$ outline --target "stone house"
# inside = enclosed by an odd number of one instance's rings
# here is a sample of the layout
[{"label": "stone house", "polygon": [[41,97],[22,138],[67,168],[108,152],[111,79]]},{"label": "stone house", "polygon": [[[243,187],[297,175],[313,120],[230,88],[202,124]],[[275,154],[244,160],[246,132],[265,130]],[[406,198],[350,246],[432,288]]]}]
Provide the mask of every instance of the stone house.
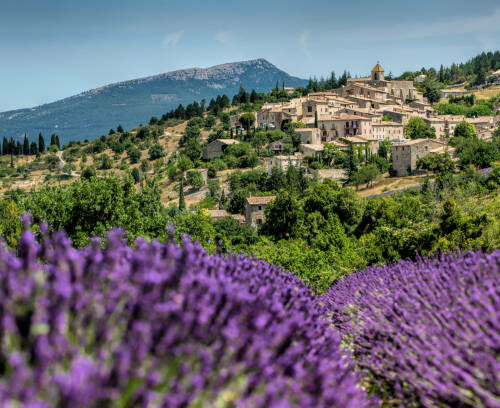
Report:
[{"label": "stone house", "polygon": [[461,115],[443,115],[435,117],[424,118],[425,123],[429,126],[434,127],[436,131],[436,138],[441,139],[446,138],[446,128],[448,125],[448,132],[449,136],[452,136],[455,128],[457,124],[463,121],[465,117]]},{"label": "stone house", "polygon": [[209,160],[221,157],[224,151],[227,147],[231,145],[241,143],[237,140],[233,139],[217,139],[212,142],[206,145],[203,149],[203,160]]},{"label": "stone house", "polygon": [[243,215],[239,214],[231,214],[229,213],[225,210],[206,210],[208,214],[212,219],[217,220],[221,220],[227,217],[231,217],[238,221],[241,226],[244,226],[246,223],[245,217]]},{"label": "stone house", "polygon": [[295,153],[294,155],[278,155],[267,159],[268,174],[271,174],[272,168],[277,168],[286,171],[290,166],[299,167],[302,165],[303,159],[303,155],[299,153]]},{"label": "stone house", "polygon": [[392,166],[397,176],[401,177],[415,172],[418,159],[426,156],[430,153],[443,153],[447,151],[447,143],[433,139],[416,139],[407,142],[399,143],[393,143],[392,150]]},{"label": "stone house", "polygon": [[372,122],[372,135],[374,139],[381,140],[387,140],[402,139],[403,137],[404,128],[402,124],[394,122],[381,121],[379,122]]},{"label": "stone house", "polygon": [[286,86],[283,89],[287,94],[292,95],[295,90],[295,88],[294,87]]},{"label": "stone house", "polygon": [[443,89],[442,88],[441,93],[443,97],[455,96],[459,96],[467,93],[468,92],[466,89],[462,88],[452,88],[450,89]]},{"label": "stone house", "polygon": [[275,153],[280,153],[284,152],[287,145],[291,145],[291,143],[287,140],[285,139],[281,139],[274,142],[269,143],[267,147],[267,148]]},{"label": "stone house", "polygon": [[301,139],[301,143],[306,144],[320,144],[321,142],[321,133],[319,129],[317,128],[299,128],[295,130],[298,134],[299,134]]},{"label": "stone house", "polygon": [[276,129],[280,129],[283,118],[283,113],[282,104],[265,104],[257,113],[257,126],[263,129],[270,127],[270,125]]},{"label": "stone house", "polygon": [[316,158],[320,157],[322,153],[324,150],[324,148],[322,144],[300,144],[300,149],[304,157],[316,157]]},{"label": "stone house", "polygon": [[245,210],[245,215],[246,225],[251,227],[256,228],[260,227],[265,221],[265,209],[269,203],[273,201],[277,196],[265,196],[263,197],[249,197],[246,199]]}]

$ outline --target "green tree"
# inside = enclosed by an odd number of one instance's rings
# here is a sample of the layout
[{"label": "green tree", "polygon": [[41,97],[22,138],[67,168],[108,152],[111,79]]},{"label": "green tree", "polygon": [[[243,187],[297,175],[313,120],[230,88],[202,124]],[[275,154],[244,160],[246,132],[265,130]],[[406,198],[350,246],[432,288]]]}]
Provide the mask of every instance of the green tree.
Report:
[{"label": "green tree", "polygon": [[26,134],[24,135],[23,146],[23,155],[29,155],[30,151],[30,146],[29,141]]},{"label": "green tree", "polygon": [[8,247],[15,248],[17,244],[21,231],[20,212],[18,207],[13,201],[8,199],[0,200],[0,235]]},{"label": "green tree", "polygon": [[242,126],[242,127],[246,129],[247,133],[250,131],[250,127],[254,124],[255,120],[255,117],[253,113],[245,113],[240,116],[239,121]]},{"label": "green tree", "polygon": [[140,159],[142,154],[141,153],[138,149],[132,146],[128,149],[127,150],[127,154],[129,158],[131,164],[133,164],[137,163]]},{"label": "green tree", "polygon": [[140,182],[141,178],[140,176],[140,172],[138,168],[136,167],[134,167],[131,172],[131,175],[134,180],[135,184],[136,183]]},{"label": "green tree", "polygon": [[424,89],[423,96],[427,98],[430,103],[438,103],[441,98],[441,91],[439,83],[435,80],[427,78],[424,82],[423,85]]},{"label": "green tree", "polygon": [[455,169],[455,166],[451,158],[448,153],[441,154],[435,153],[431,153],[426,156],[418,159],[417,164],[417,168],[422,169],[426,169],[432,172],[437,173],[453,173]]},{"label": "green tree", "polygon": [[202,152],[202,148],[198,139],[197,138],[193,138],[188,140],[185,144],[184,148],[184,152],[188,158],[194,162],[198,161],[201,157]]},{"label": "green tree", "polygon": [[179,187],[179,210],[181,210],[181,211],[186,209],[186,205],[185,201],[184,192],[183,178],[181,176],[181,179]]},{"label": "green tree", "polygon": [[88,167],[87,167],[82,171],[81,176],[82,179],[90,180],[92,177],[96,177],[96,171],[94,167],[90,166]]},{"label": "green tree", "polygon": [[412,139],[423,138],[435,138],[436,136],[435,132],[435,128],[428,126],[425,122],[421,117],[412,117],[408,122],[404,128],[405,134],[408,138]]},{"label": "green tree", "polygon": [[461,137],[468,138],[475,137],[476,135],[476,130],[475,126],[471,124],[466,121],[462,121],[455,126],[454,133],[454,137]]},{"label": "green tree", "polygon": [[283,239],[292,237],[299,224],[302,215],[300,206],[296,198],[290,191],[282,190],[277,196],[275,200],[271,201],[265,209],[266,220],[262,227],[261,232],[267,235],[273,236],[276,239]]},{"label": "green tree", "polygon": [[149,159],[152,160],[158,159],[164,156],[165,154],[161,145],[159,144],[155,144],[149,149],[148,153],[149,155]]},{"label": "green tree", "polygon": [[187,173],[186,181],[188,185],[190,185],[196,189],[197,189],[201,188],[204,184],[204,180],[202,174],[198,171],[192,170]]},{"label": "green tree", "polygon": [[102,154],[101,158],[100,169],[103,170],[108,170],[112,168],[112,161],[110,157],[106,154]]},{"label": "green tree", "polygon": [[45,151],[45,141],[43,136],[41,132],[40,131],[38,138],[38,149],[39,153],[44,153]]}]

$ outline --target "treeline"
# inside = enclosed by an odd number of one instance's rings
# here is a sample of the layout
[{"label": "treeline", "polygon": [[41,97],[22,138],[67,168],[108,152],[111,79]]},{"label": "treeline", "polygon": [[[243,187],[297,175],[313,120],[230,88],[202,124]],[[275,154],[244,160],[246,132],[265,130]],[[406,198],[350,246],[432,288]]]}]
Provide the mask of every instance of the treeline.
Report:
[{"label": "treeline", "polygon": [[316,78],[310,78],[308,83],[305,89],[306,94],[314,92],[321,92],[333,89],[339,88],[347,84],[347,79],[351,78],[351,74],[345,70],[342,75],[338,78],[336,77],[335,72],[332,72],[329,78],[324,79],[322,76],[319,80]]},{"label": "treeline", "polygon": [[[1,148],[1,155],[12,155],[16,156],[21,155],[37,155],[45,151],[45,140],[42,134],[43,133],[39,133],[38,142],[33,141],[30,143],[27,135],[24,135],[24,139],[22,144],[19,140],[16,141],[12,138],[8,139],[4,136],[3,141]],[[55,134],[51,134],[50,146],[55,146],[59,150],[61,146],[60,145],[59,136]]]},{"label": "treeline", "polygon": [[484,52],[464,63],[458,64],[454,63],[449,67],[444,67],[442,64],[439,69],[431,68],[423,68],[419,71],[412,72],[408,71],[403,73],[397,80],[414,80],[418,75],[422,74],[426,75],[428,79],[433,79],[445,85],[455,84],[470,81],[470,85],[480,85],[494,80],[492,77],[488,77],[488,72],[500,69],[500,53],[498,50],[494,52]]}]

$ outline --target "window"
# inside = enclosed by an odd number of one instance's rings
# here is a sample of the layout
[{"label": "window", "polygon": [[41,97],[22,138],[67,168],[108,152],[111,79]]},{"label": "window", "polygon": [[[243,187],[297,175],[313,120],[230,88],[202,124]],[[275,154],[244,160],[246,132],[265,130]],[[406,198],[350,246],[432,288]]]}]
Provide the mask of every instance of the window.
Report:
[{"label": "window", "polygon": [[262,219],[257,219],[256,221],[257,225],[260,225],[258,226],[262,225]]},{"label": "window", "polygon": [[262,210],[262,206],[260,204],[258,207],[259,212],[260,211]]},{"label": "window", "polygon": [[308,112],[312,112],[312,106],[308,106]]}]

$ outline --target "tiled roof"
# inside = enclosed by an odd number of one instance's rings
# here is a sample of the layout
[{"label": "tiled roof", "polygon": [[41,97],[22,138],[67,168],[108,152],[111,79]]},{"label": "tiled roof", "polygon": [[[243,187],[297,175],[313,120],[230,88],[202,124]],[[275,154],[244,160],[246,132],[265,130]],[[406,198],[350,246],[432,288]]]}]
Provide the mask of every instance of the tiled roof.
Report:
[{"label": "tiled roof", "polygon": [[223,218],[229,215],[226,210],[207,210],[207,211],[212,218]]},{"label": "tiled roof", "polygon": [[255,205],[263,205],[267,204],[272,201],[277,197],[275,196],[265,196],[261,197],[248,197],[247,200],[248,204]]},{"label": "tiled roof", "polygon": [[231,217],[240,222],[240,223],[245,221],[245,216],[244,216],[240,214],[230,214]]},{"label": "tiled roof", "polygon": [[237,140],[233,139],[216,139],[216,141],[220,142],[227,145],[237,144],[241,143]]}]

